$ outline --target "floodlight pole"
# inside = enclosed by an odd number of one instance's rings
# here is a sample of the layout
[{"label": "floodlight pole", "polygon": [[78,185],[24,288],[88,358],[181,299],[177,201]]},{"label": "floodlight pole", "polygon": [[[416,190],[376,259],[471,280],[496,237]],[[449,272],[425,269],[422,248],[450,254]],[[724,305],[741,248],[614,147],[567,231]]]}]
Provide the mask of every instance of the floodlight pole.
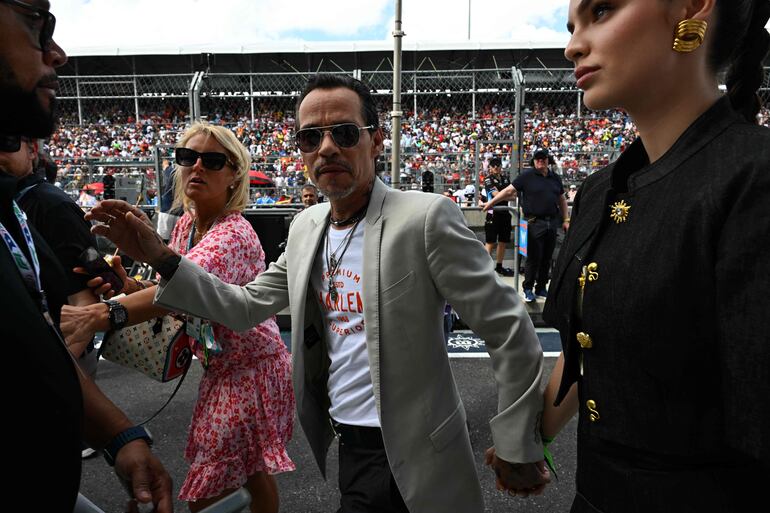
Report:
[{"label": "floodlight pole", "polygon": [[471,4],[472,0],[468,0],[468,27],[467,38],[469,42],[471,39],[471,11],[472,13]]},{"label": "floodlight pole", "polygon": [[393,77],[393,102],[391,116],[391,187],[398,188],[400,184],[400,166],[401,154],[400,143],[402,111],[401,108],[401,82],[402,60],[402,39],[405,35],[402,29],[402,0],[396,0],[395,27],[393,34],[394,40]]}]

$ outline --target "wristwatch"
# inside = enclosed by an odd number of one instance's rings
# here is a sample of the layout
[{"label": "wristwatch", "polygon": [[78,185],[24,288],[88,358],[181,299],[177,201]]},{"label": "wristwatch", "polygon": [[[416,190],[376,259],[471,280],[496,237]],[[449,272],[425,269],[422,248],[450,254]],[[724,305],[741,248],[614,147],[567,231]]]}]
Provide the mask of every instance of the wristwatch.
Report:
[{"label": "wristwatch", "polygon": [[108,317],[109,315],[110,329],[113,330],[118,330],[123,328],[127,322],[127,310],[121,303],[114,299],[103,301],[108,306],[109,310]]},{"label": "wristwatch", "polygon": [[110,466],[114,466],[117,454],[123,446],[132,441],[139,439],[143,439],[151,447],[153,443],[152,436],[147,428],[143,426],[133,426],[123,431],[113,438],[103,449],[103,454],[105,459]]}]

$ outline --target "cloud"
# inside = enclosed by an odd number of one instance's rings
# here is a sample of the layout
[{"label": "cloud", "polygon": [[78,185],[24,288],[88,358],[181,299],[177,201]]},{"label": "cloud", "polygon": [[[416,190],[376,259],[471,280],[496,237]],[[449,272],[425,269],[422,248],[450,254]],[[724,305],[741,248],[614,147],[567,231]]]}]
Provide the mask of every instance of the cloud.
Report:
[{"label": "cloud", "polygon": [[[470,40],[483,42],[500,41],[510,41],[515,43],[534,41],[567,41],[565,0],[510,0],[506,1],[494,0],[445,0],[441,2],[414,0],[404,0],[403,16],[404,30],[411,41],[468,41],[468,13],[470,4]],[[554,31],[553,26],[562,27]]]},{"label": "cloud", "polygon": [[[261,43],[305,40],[389,40],[393,28],[394,0],[134,0],[52,0],[52,9],[57,17],[57,41],[66,49],[74,50],[99,47],[134,48],[146,46],[171,47],[206,45],[246,46]],[[552,27],[564,27],[565,0],[471,0],[471,39],[477,41],[566,41],[566,32]],[[467,41],[469,0],[404,0],[403,21],[408,41]]]}]

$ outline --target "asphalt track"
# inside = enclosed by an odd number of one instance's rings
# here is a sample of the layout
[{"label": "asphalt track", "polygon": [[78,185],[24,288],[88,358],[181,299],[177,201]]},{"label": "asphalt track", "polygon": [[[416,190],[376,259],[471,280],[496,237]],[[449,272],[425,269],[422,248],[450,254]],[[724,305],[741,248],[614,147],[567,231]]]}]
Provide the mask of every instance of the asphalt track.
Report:
[{"label": "asphalt track", "polygon": [[[483,465],[483,452],[491,443],[488,421],[496,412],[496,391],[489,359],[485,357],[484,344],[467,331],[453,334],[449,349],[453,372],[467,412],[479,476],[484,493],[487,512],[568,512],[574,492],[575,448],[575,418],[552,445],[558,476],[542,496],[523,499],[510,497],[495,490],[493,473]],[[297,513],[334,513],[339,505],[337,486],[337,447],[333,443],[328,458],[328,481],[322,478],[299,425],[295,422],[295,434],[287,450],[297,466],[296,471],[277,476],[282,512]],[[155,439],[154,452],[160,457],[172,477],[176,494],[186,474],[187,465],[183,458],[187,427],[197,394],[197,387],[202,371],[196,362],[170,405],[148,425]],[[103,360],[99,364],[97,382],[104,392],[136,422],[144,420],[163,404],[176,386],[176,382],[160,384],[132,371]],[[99,456],[84,460],[81,492],[107,513],[124,511],[126,493],[103,458]],[[560,348],[553,330],[537,330],[545,353],[545,377],[549,375],[555,361],[551,354]],[[175,501],[175,512],[189,511],[184,502]],[[453,469],[438,469],[435,471],[450,473]],[[463,513],[459,512],[423,512],[428,513]]]}]

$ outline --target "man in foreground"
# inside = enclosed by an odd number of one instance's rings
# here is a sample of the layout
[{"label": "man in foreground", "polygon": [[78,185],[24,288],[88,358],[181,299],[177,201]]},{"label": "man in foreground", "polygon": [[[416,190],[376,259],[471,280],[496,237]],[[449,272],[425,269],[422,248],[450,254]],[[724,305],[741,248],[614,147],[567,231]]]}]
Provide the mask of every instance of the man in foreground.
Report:
[{"label": "man in foreground", "polygon": [[[6,449],[5,458],[12,470],[5,479],[5,488],[27,503],[26,510],[71,513],[77,496],[81,469],[81,439],[85,438],[94,447],[105,448],[119,477],[128,482],[133,495],[142,503],[153,502],[159,513],[171,512],[171,482],[165,470],[149,450],[150,436],[143,428],[134,426],[119,409],[106,398],[78,367],[55,326],[41,282],[41,261],[55,261],[50,249],[31,227],[13,199],[17,191],[17,177],[0,172],[0,230],[3,242],[0,246],[0,323],[3,328],[3,338],[13,358],[7,366],[5,410],[14,421],[13,440]],[[53,40],[55,21],[46,0],[0,0],[0,130],[11,137],[0,137],[0,151],[14,152],[20,149],[10,144],[21,136],[40,138],[50,136],[54,125],[54,104],[58,83],[55,69],[66,62],[66,54]]]},{"label": "man in foreground", "polygon": [[375,177],[375,161],[381,153],[383,139],[374,102],[365,84],[350,78],[322,74],[310,80],[298,102],[296,142],[313,181],[329,202],[305,209],[294,219],[284,254],[266,272],[244,287],[224,284],[164,246],[141,211],[123,202],[103,202],[89,216],[106,223],[95,228],[133,258],[151,263],[163,278],[156,302],[162,306],[217,321],[236,330],[244,330],[289,306],[292,320],[293,379],[299,418],[321,471],[325,475],[327,450],[336,434],[340,437],[340,512],[395,512],[456,511],[482,513],[484,506],[465,420],[465,412],[452,376],[443,336],[443,309],[448,300],[471,328],[486,341],[499,391],[499,414],[490,423],[495,446],[486,457],[496,474],[499,488],[525,494],[540,494],[551,478],[544,468],[540,432],[542,352],[530,318],[515,293],[497,278],[484,248],[468,228],[458,207],[444,196],[391,190]]}]

